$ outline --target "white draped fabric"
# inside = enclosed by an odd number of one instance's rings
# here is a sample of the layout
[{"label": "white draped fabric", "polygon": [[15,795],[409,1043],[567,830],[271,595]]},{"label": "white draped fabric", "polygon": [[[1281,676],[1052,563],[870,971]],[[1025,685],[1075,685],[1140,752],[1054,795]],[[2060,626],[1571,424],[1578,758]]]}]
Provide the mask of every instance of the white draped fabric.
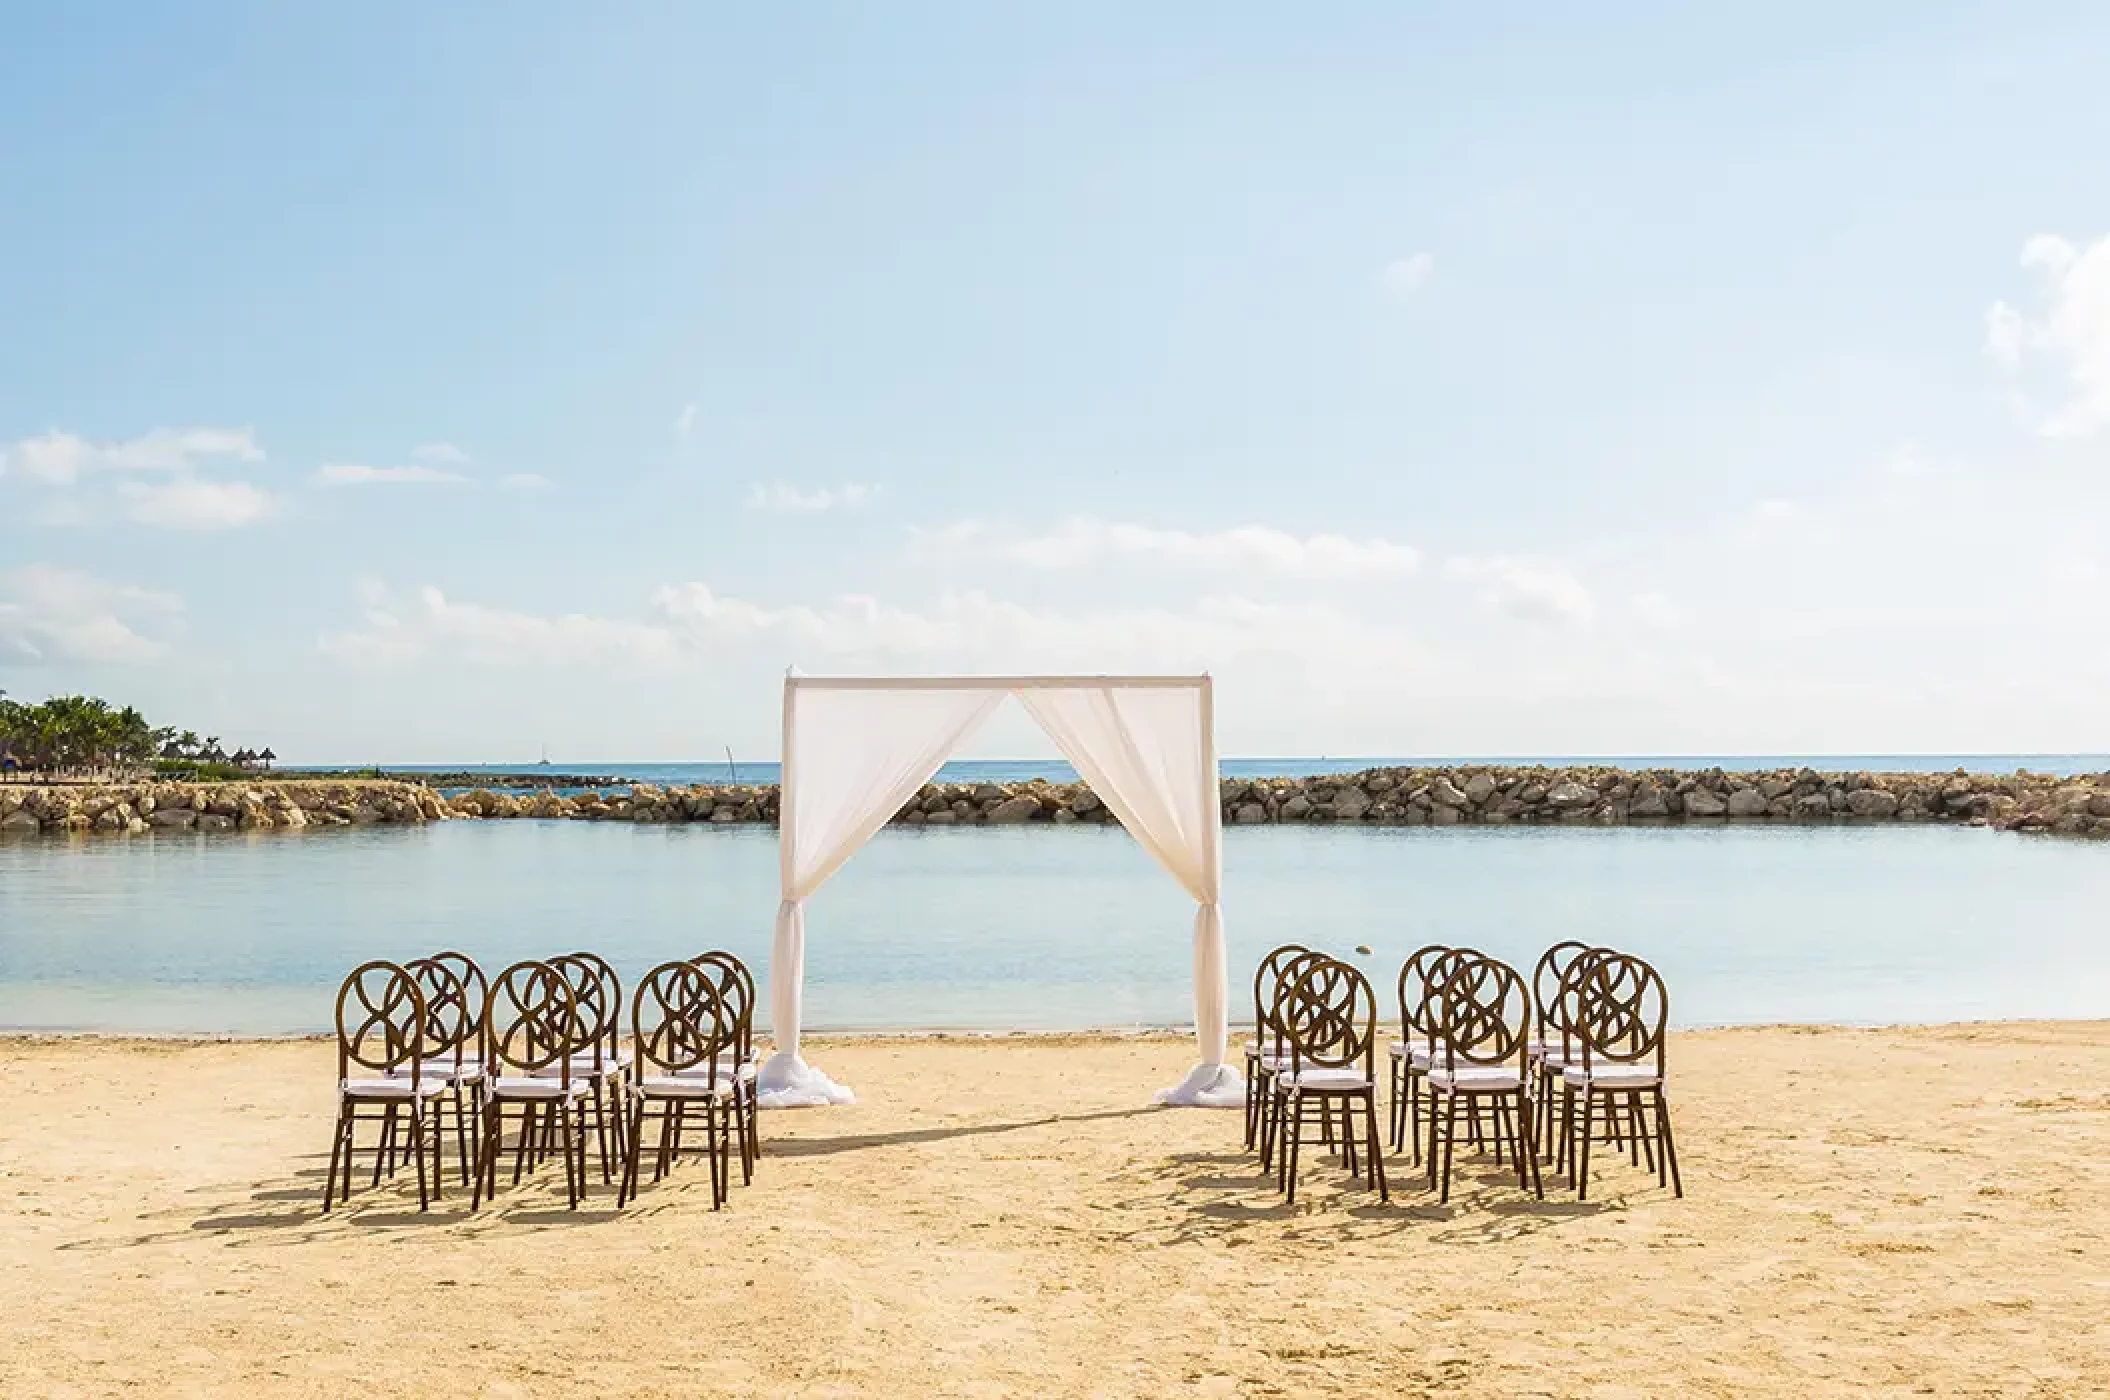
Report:
[{"label": "white draped fabric", "polygon": [[1198,1106],[1243,1106],[1243,1078],[1226,1065],[1228,988],[1221,909],[1221,811],[1208,688],[1108,688],[1041,688],[1020,690],[1019,700],[1121,823],[1198,904],[1193,933],[1195,1018],[1201,1058],[1184,1082],[1159,1094],[1159,1102]]},{"label": "white draped fabric", "polygon": [[800,1054],[805,931],[803,903],[886,823],[1005,698],[1002,690],[893,689],[878,691],[801,688],[788,681],[784,717],[783,781],[780,790],[780,900],[772,953],[771,996],[774,1055],[758,1072],[759,1102],[767,1108],[852,1103],[853,1094],[804,1062]]},{"label": "white draped fabric", "polygon": [[1182,1083],[1157,1095],[1163,1103],[1215,1107],[1242,1106],[1243,1079],[1227,1062],[1227,985],[1221,908],[1221,829],[1211,689],[1207,678],[996,678],[839,680],[791,678],[786,681],[780,846],[782,896],[772,956],[771,1001],[776,1052],[760,1071],[760,1103],[767,1108],[852,1102],[852,1094],[801,1059],[799,1045],[805,938],[803,902],[892,817],[965,738],[1012,692],[1124,826],[1198,902],[1193,934],[1196,1024],[1201,1060]]}]

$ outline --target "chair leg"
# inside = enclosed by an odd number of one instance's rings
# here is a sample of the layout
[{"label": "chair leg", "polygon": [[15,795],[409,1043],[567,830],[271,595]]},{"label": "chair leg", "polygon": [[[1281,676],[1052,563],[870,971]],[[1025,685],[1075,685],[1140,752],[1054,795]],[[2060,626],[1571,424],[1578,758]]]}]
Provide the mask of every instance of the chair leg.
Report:
[{"label": "chair leg", "polygon": [[1365,1115],[1366,1121],[1368,1174],[1382,1202],[1389,1202],[1389,1190],[1384,1171],[1380,1148],[1376,1115],[1375,1090],[1365,1100]]},{"label": "chair leg", "polygon": [[1408,1097],[1409,1135],[1415,1164],[1420,1165],[1423,1158],[1422,1147],[1421,1120],[1423,1076],[1417,1073],[1409,1063],[1403,1072],[1407,1083]]},{"label": "chair leg", "polygon": [[1286,1119],[1287,1142],[1282,1144],[1287,1204],[1293,1206],[1295,1202],[1296,1177],[1299,1160],[1304,1117],[1304,1101],[1296,1089],[1291,1089]]},{"label": "chair leg", "polygon": [[1586,1089],[1582,1096],[1583,1105],[1577,1177],[1578,1201],[1586,1201],[1593,1130],[1595,1093]]},{"label": "chair leg", "polygon": [[1660,1137],[1661,1161],[1668,1169],[1675,1197],[1681,1200],[1683,1195],[1681,1178],[1665,1090],[1659,1085],[1654,1092],[1658,1132]]},{"label": "chair leg", "polygon": [[408,1110],[410,1149],[416,1160],[420,1213],[429,1210],[430,1200],[424,1134],[424,1121],[423,1104],[413,1101]]},{"label": "chair leg", "polygon": [[[1457,1116],[1460,1094],[1454,1089],[1445,1095],[1444,1135],[1439,1204],[1447,1204],[1449,1199],[1452,1170],[1456,1140]],[[1434,1165],[1434,1153],[1432,1148],[1431,1159]],[[1432,1095],[1432,1121],[1434,1116]]]},{"label": "chair leg", "polygon": [[466,1102],[473,1102],[476,1096],[473,1091],[465,1097],[464,1086],[457,1081],[452,1088],[452,1094],[461,1177],[463,1186],[470,1185],[470,1135],[466,1112]]},{"label": "chair leg", "polygon": [[393,1144],[398,1106],[392,1102],[386,1105],[384,1121],[376,1145],[370,1189],[378,1188],[382,1178],[385,1164],[392,1173],[393,1167]]},{"label": "chair leg", "polygon": [[340,1158],[349,1154],[348,1144],[351,1107],[349,1101],[341,1098],[336,1119],[333,1124],[331,1153],[321,1211],[328,1213],[332,1207],[340,1166]]}]

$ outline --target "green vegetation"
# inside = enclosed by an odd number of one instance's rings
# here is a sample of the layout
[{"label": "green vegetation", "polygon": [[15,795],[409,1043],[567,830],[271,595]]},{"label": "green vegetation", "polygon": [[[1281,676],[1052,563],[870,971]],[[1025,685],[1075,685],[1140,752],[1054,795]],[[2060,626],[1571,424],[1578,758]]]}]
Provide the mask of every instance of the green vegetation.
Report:
[{"label": "green vegetation", "polygon": [[195,781],[215,781],[249,776],[248,763],[268,765],[274,754],[253,755],[245,749],[230,758],[215,735],[202,739],[194,732],[151,726],[135,707],[116,708],[101,698],[76,695],[51,697],[39,703],[18,702],[0,691],[0,771],[34,772],[52,777],[150,769],[158,775]]}]

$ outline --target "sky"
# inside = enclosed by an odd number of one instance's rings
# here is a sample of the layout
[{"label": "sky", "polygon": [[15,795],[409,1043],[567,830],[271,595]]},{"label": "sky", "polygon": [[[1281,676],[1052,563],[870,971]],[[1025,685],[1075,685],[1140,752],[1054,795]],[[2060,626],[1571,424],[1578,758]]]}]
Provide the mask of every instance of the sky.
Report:
[{"label": "sky", "polygon": [[[176,3],[0,4],[0,688],[23,698],[83,690],[301,762],[631,761],[775,755],[783,673],[1211,671],[1227,755],[2067,753],[2110,741],[2110,7],[2082,2],[1551,6],[1160,4],[802,6]],[[1016,716],[974,741],[983,757],[1046,751]]]}]

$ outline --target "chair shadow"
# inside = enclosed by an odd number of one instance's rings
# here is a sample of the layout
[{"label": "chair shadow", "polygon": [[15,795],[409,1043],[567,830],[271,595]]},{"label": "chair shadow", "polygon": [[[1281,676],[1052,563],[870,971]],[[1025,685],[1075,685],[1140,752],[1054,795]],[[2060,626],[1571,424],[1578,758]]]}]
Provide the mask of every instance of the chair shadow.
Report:
[{"label": "chair shadow", "polygon": [[1557,1228],[1569,1222],[1628,1208],[1623,1197],[1587,1202],[1537,1197],[1530,1187],[1519,1188],[1515,1168],[1478,1154],[1454,1166],[1450,1201],[1428,1185],[1424,1168],[1403,1157],[1384,1160],[1390,1200],[1385,1202],[1324,1149],[1306,1156],[1299,1172],[1298,1201],[1292,1206],[1254,1154],[1232,1151],[1173,1154],[1153,1173],[1159,1188],[1120,1202],[1120,1208],[1173,1217],[1115,1233],[1117,1238],[1136,1244],[1214,1243],[1236,1245],[1262,1240],[1341,1243],[1421,1232],[1434,1244],[1493,1244]]},{"label": "chair shadow", "polygon": [[1040,1127],[1130,1118],[1167,1111],[1152,1105],[1079,1114],[1052,1115],[1031,1119],[821,1138],[765,1138],[765,1154],[777,1157],[815,1157],[879,1148],[920,1144],[1008,1133]]}]

